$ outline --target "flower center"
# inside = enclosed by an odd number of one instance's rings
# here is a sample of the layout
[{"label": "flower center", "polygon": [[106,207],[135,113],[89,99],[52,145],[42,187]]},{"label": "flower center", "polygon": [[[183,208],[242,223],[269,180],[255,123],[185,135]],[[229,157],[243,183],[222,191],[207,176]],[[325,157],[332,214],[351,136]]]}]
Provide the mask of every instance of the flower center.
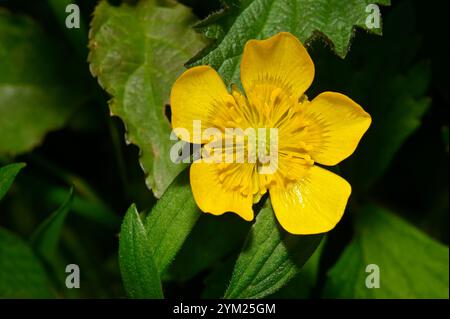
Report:
[{"label": "flower center", "polygon": [[[272,186],[281,186],[285,187],[303,177],[308,170],[314,163],[310,155],[312,148],[306,141],[302,141],[302,137],[310,130],[311,120],[306,118],[302,111],[304,103],[309,103],[305,95],[300,100],[290,95],[288,91],[271,84],[263,85],[255,85],[248,93],[247,97],[241,94],[236,87],[232,87],[233,100],[227,101],[227,108],[223,114],[215,114],[216,122],[222,127],[240,128],[244,133],[244,162],[236,163],[223,163],[218,165],[218,171],[219,179],[225,188],[232,190],[239,190],[243,195],[253,194],[256,201]],[[248,159],[256,159],[252,162]]]}]

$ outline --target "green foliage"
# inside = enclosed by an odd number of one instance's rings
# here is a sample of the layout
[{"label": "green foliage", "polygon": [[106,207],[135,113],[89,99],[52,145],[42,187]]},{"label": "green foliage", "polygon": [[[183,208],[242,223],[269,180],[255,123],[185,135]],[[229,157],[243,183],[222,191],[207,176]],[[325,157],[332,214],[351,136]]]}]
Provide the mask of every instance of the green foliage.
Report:
[{"label": "green foliage", "polygon": [[151,245],[137,210],[133,204],[127,212],[123,221],[120,234],[119,251],[119,260],[123,283],[129,297],[134,298],[163,298],[162,288],[160,280],[153,256]]},{"label": "green foliage", "polygon": [[169,153],[174,141],[169,140],[171,130],[169,122],[165,116],[165,106],[169,101],[170,88],[175,80],[183,71],[183,63],[198,51],[203,43],[198,35],[189,27],[196,21],[189,9],[180,4],[176,4],[170,1],[162,1],[148,0],[140,1],[134,6],[126,4],[116,7],[103,0],[96,8],[90,31],[90,49],[89,60],[92,74],[97,77],[100,85],[113,97],[109,103],[111,114],[121,117],[126,127],[128,142],[139,146],[142,166],[147,175],[147,184],[158,199],[174,179],[185,167],[170,160]]},{"label": "green foliage", "polygon": [[5,229],[0,228],[0,298],[49,298],[54,296],[49,280],[41,263],[29,245],[17,236]]},{"label": "green foliage", "polygon": [[163,196],[152,209],[145,222],[145,226],[148,238],[153,250],[153,258],[157,269],[161,275],[173,259],[196,223],[201,214],[193,198],[188,179],[188,169],[185,172],[180,174],[178,178],[173,182]]},{"label": "green foliage", "polygon": [[68,39],[72,46],[72,48],[76,50],[78,55],[83,57],[83,60],[86,55],[88,50],[87,46],[84,45],[86,41],[87,35],[88,33],[86,29],[86,26],[81,16],[79,28],[67,28],[65,24],[67,17],[66,9],[69,4],[74,4],[73,0],[46,0],[55,17],[63,28],[65,35]]},{"label": "green foliage", "polygon": [[[449,298],[449,248],[437,242],[391,212],[379,206],[371,205],[361,209],[357,216],[355,228],[355,237],[328,274],[328,279],[325,289],[325,296],[335,298]],[[380,271],[380,288],[368,289],[365,284],[368,274],[364,271],[368,264],[376,264]]]},{"label": "green foliage", "polygon": [[[350,1],[330,0],[231,0],[225,1],[226,9],[207,18],[197,26],[208,38],[215,40],[214,44],[205,50],[191,61],[190,65],[209,64],[219,71],[226,83],[239,83],[239,64],[245,43],[251,39],[260,39],[269,37],[281,31],[287,31],[297,36],[302,42],[306,43],[320,35],[327,40],[339,56],[345,57],[349,49],[350,41],[353,36],[355,26],[366,28],[365,21],[368,14],[365,9],[367,5],[374,2],[370,0],[354,0]],[[389,0],[375,1],[386,6],[390,4]],[[381,28],[369,30],[377,34],[381,34]]]},{"label": "green foliage", "polygon": [[183,282],[190,279],[214,265],[241,247],[247,233],[251,224],[243,222],[238,216],[231,214],[226,214],[222,216],[215,216],[208,214],[203,214],[198,222],[195,226],[170,268],[168,274],[169,279]]},{"label": "green foliage", "polygon": [[26,165],[23,163],[15,163],[13,164],[7,165],[3,167],[0,167],[0,200],[3,198],[11,186],[16,176],[19,172]]},{"label": "green foliage", "polygon": [[[109,208],[105,206],[103,202],[90,199],[86,199],[78,194],[74,194],[70,208],[73,213],[83,217],[88,221],[92,221],[108,229],[115,229],[119,225],[121,221],[118,215]],[[60,187],[49,187],[49,189],[46,198],[51,204],[60,204],[65,202],[67,197],[67,192],[66,188]]]},{"label": "green foliage", "polygon": [[318,247],[307,261],[300,270],[296,276],[289,281],[286,285],[269,297],[271,298],[290,299],[295,299],[306,298],[311,297],[313,290],[317,285],[318,283],[320,260],[326,240],[326,238],[324,238]]},{"label": "green foliage", "polygon": [[81,90],[82,84],[77,73],[70,64],[71,60],[65,58],[66,53],[56,41],[50,37],[33,21],[29,17],[14,15],[0,8],[0,150],[0,154],[6,154],[13,155],[29,151],[41,142],[47,132],[61,128],[85,98],[85,93]]},{"label": "green foliage", "polygon": [[[320,259],[322,255],[324,245],[326,241],[326,238],[324,238],[312,255],[292,279],[288,280],[288,282],[273,294],[267,295],[267,298],[286,299],[298,299],[311,297],[312,293],[318,282]],[[232,255],[219,264],[206,278],[204,283],[205,287],[202,294],[202,298],[221,298],[229,282],[237,256]]]},{"label": "green foliage", "polygon": [[225,294],[225,298],[261,298],[273,293],[284,285],[297,274],[303,265],[312,254],[319,244],[322,238],[322,234],[316,235],[300,236],[290,235],[279,226],[275,218],[274,213],[269,203],[259,214],[247,237],[246,241],[234,268],[232,277],[228,288]]},{"label": "green foliage", "polygon": [[[430,5],[422,1],[397,0],[390,7],[390,0],[253,0],[179,1],[167,0],[77,1],[81,10],[81,29],[70,29],[65,26],[67,0],[48,0],[37,6],[19,0],[1,2],[0,14],[0,216],[0,298],[161,298],[448,298],[449,279],[448,222],[448,46],[441,40],[447,37],[448,1]],[[193,198],[186,164],[173,164],[170,158],[171,140],[169,93],[175,79],[189,66],[208,64],[217,69],[227,84],[239,82],[240,61],[245,43],[251,39],[263,39],[282,31],[290,31],[305,44],[315,64],[316,78],[307,94],[311,98],[324,91],[342,92],[353,99],[372,116],[372,124],[354,154],[334,169],[352,184],[352,194],[342,221],[328,235],[294,236],[280,228],[267,197],[253,207],[257,219],[249,223],[230,213],[219,216],[201,213]],[[73,262],[81,268],[81,289],[66,289],[64,268]],[[365,24],[368,3],[382,6],[383,28],[368,29]],[[378,264],[380,271],[380,288],[366,288],[368,264]],[[145,213],[140,214],[132,203],[137,203]],[[193,13],[206,19],[199,22]],[[130,142],[137,147],[124,147]],[[67,187],[74,186],[68,196]]]},{"label": "green foliage", "polygon": [[52,262],[55,258],[57,254],[58,242],[59,242],[66,217],[72,205],[73,193],[73,189],[71,189],[68,197],[61,207],[51,215],[44,221],[40,225],[33,234],[31,240],[34,248],[38,255],[48,262]]}]

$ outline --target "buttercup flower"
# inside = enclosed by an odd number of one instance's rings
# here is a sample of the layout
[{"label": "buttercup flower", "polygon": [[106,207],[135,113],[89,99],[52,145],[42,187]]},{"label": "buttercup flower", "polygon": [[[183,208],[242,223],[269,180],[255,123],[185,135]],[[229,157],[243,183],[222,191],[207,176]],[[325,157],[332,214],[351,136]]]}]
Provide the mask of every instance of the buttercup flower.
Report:
[{"label": "buttercup flower", "polygon": [[[229,91],[216,71],[209,66],[198,66],[187,70],[176,80],[171,93],[172,123],[173,128],[185,128],[194,135],[194,121],[201,121],[203,127],[214,127],[223,132],[227,128],[253,128],[278,129],[278,168],[272,175],[260,172],[265,165],[259,156],[256,163],[210,163],[198,160],[190,167],[190,183],[195,200],[202,211],[217,215],[233,211],[249,222],[254,216],[252,207],[268,190],[276,217],[284,229],[293,234],[312,234],[326,232],[332,229],[342,217],[351,189],[349,183],[337,175],[317,165],[334,166],[352,154],[371,123],[371,117],[356,103],[345,95],[333,92],[322,93],[310,101],[304,94],[314,79],[314,65],[307,51],[297,38],[289,33],[283,32],[265,40],[249,40],[245,46],[240,67],[240,75],[245,94],[240,93],[235,85]],[[191,138],[180,136],[183,140],[194,142]],[[200,142],[207,143],[207,139]]]}]

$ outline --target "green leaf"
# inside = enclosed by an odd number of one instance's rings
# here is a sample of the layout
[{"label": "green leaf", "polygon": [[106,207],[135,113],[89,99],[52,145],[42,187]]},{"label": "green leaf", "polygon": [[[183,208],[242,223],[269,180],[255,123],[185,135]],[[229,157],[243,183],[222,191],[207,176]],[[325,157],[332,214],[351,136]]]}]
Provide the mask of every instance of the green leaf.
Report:
[{"label": "green leaf", "polygon": [[317,286],[319,268],[320,264],[320,260],[322,253],[326,241],[325,237],[313,254],[304,265],[295,277],[291,280],[283,287],[268,298],[292,299],[309,298],[313,290]]},{"label": "green leaf", "polygon": [[121,228],[119,246],[119,263],[123,282],[127,293],[130,298],[163,298],[163,294],[160,280],[153,256],[152,248],[141,220],[135,205],[131,205],[124,218]]},{"label": "green leaf", "polygon": [[234,214],[226,214],[222,216],[215,216],[208,214],[203,214],[197,223],[180,251],[168,271],[168,276],[171,280],[180,281],[185,281],[190,279],[219,262],[225,257],[234,251],[238,251],[241,246],[250,227],[250,223],[246,222],[241,218]]},{"label": "green leaf", "polygon": [[125,3],[117,7],[104,0],[96,8],[90,31],[90,50],[89,59],[92,74],[97,77],[100,85],[113,97],[109,104],[112,115],[119,116],[124,122],[127,132],[127,141],[140,147],[142,167],[147,174],[146,184],[153,190],[156,197],[160,197],[172,181],[186,166],[173,163],[169,156],[170,149],[174,142],[169,139],[171,130],[169,122],[165,116],[164,106],[168,103],[171,86],[176,79],[184,71],[183,63],[195,54],[202,46],[201,37],[189,27],[196,21],[189,9],[180,4],[170,1],[143,0],[132,6]]},{"label": "green leaf", "polygon": [[261,298],[269,295],[273,293],[283,286],[298,273],[303,265],[313,253],[318,246],[323,236],[322,234],[302,236],[291,235],[281,228],[277,222],[270,204],[268,204],[259,213],[254,224],[249,233],[245,244],[236,263],[230,283],[224,297],[227,298]]},{"label": "green leaf", "polygon": [[[302,42],[306,43],[320,35],[329,41],[331,45],[339,56],[345,57],[349,49],[350,41],[353,36],[355,26],[367,29],[365,23],[367,16],[366,7],[375,1],[369,0],[355,0],[349,1],[331,0],[229,0],[226,7],[222,12],[213,14],[197,26],[207,37],[216,40],[213,44],[191,60],[189,65],[209,64],[219,71],[227,84],[234,83],[239,83],[239,64],[245,43],[251,39],[260,39],[269,37],[281,31],[287,31],[297,36]],[[375,2],[385,5],[390,5],[390,0],[380,0]],[[368,31],[381,35],[381,28],[375,28]]]},{"label": "green leaf", "polygon": [[163,196],[152,209],[145,222],[146,233],[153,250],[153,259],[160,275],[162,274],[178,252],[200,216],[201,212],[198,208],[193,197],[190,186],[188,170],[184,171],[177,178],[170,186]]},{"label": "green leaf", "polygon": [[[378,206],[371,205],[363,208],[358,214],[355,227],[356,233],[355,237],[329,272],[325,288],[325,296],[335,298],[449,298],[449,251],[447,247],[432,239],[414,227],[391,212]],[[379,267],[380,281],[380,288],[367,289],[365,282],[368,275],[365,270],[368,264],[375,264]]]},{"label": "green leaf", "polygon": [[0,114],[0,133],[0,154],[16,155],[30,150],[41,142],[47,132],[61,128],[65,124],[76,108],[85,98],[87,92],[81,91],[79,83],[84,83],[77,78],[79,73],[74,70],[69,56],[55,40],[47,36],[41,27],[25,16],[13,15],[0,7]]},{"label": "green leaf", "polygon": [[86,25],[83,20],[83,15],[79,16],[80,22],[78,28],[66,28],[66,20],[69,14],[66,11],[66,9],[69,5],[75,3],[71,0],[47,0],[47,3],[62,30],[65,34],[65,36],[69,41],[72,47],[72,48],[76,50],[79,56],[85,58],[87,54],[87,46],[86,44],[88,40],[87,38],[88,32]]},{"label": "green leaf", "polygon": [[[311,297],[312,290],[316,286],[318,278],[319,264],[326,238],[324,238],[321,242],[318,247],[296,275],[284,286],[273,294],[266,296],[270,299],[278,298],[283,299],[298,299]],[[205,287],[202,293],[202,298],[209,298],[216,299],[221,297],[229,282],[231,275],[237,256],[232,255],[216,266],[213,270],[206,278],[204,282]]]},{"label": "green leaf", "polygon": [[16,176],[22,168],[26,166],[26,164],[24,163],[15,163],[0,167],[0,200],[3,198],[11,186]]},{"label": "green leaf", "polygon": [[60,208],[56,211],[40,224],[40,225],[33,234],[31,238],[32,245],[38,254],[40,256],[50,263],[56,258],[58,245],[66,217],[71,207],[73,196],[73,188],[71,188],[67,198]]},{"label": "green leaf", "polygon": [[[71,206],[71,212],[84,218],[88,221],[92,221],[108,229],[117,229],[121,222],[119,215],[118,215],[100,201],[95,201],[91,199],[86,199],[78,194],[74,194]],[[44,198],[51,204],[60,205],[66,200],[67,192],[64,187],[54,186],[49,186]]]},{"label": "green leaf", "polygon": [[49,298],[54,296],[49,280],[42,265],[30,246],[21,239],[12,233],[0,227],[0,298]]}]

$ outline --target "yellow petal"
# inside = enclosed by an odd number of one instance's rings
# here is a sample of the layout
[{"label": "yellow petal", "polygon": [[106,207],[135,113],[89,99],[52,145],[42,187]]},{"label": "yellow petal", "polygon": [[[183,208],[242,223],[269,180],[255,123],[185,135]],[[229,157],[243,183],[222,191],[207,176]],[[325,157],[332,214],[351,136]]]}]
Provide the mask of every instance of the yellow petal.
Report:
[{"label": "yellow petal", "polygon": [[[220,180],[219,175],[219,164],[196,162],[192,164],[190,171],[190,181],[194,199],[201,210],[216,215],[220,215],[226,212],[233,212],[237,214],[247,221],[252,221],[254,216],[252,208],[253,200],[253,195],[251,192],[245,196],[238,190],[231,190],[226,188]],[[244,183],[247,181],[241,181]]]},{"label": "yellow petal", "polygon": [[334,228],[341,218],[344,212],[351,190],[350,184],[342,178],[335,174],[317,166],[313,166],[305,177],[292,186],[287,189],[279,188],[270,189],[270,197],[275,214],[282,227],[287,231],[293,234],[314,234],[326,232]]},{"label": "yellow petal", "polygon": [[[229,93],[225,85],[217,72],[211,66],[198,66],[187,70],[176,80],[172,88],[170,99],[172,114],[172,126],[174,129],[181,128],[188,130],[189,134],[189,138],[180,134],[175,129],[175,132],[180,138],[189,142],[196,143],[200,141],[193,141],[193,121],[201,121],[201,126],[203,130],[209,127],[215,127],[214,122],[215,114],[220,110],[223,114],[223,109],[235,104],[234,98]],[[208,140],[202,140],[201,143],[206,143]]]},{"label": "yellow petal", "polygon": [[371,117],[355,102],[343,94],[332,92],[324,92],[318,96],[309,103],[306,103],[302,117],[307,121],[308,126],[296,137],[311,148],[310,154],[313,160],[321,164],[332,166],[337,164],[352,154],[356,148],[363,135],[367,130],[371,123]]},{"label": "yellow petal", "polygon": [[250,95],[255,86],[262,84],[274,84],[286,90],[297,99],[308,89],[312,82],[314,77],[314,65],[307,51],[298,39],[293,35],[287,32],[282,32],[265,40],[251,40],[246,43],[243,54],[240,71],[241,73],[241,80],[247,95]]}]

